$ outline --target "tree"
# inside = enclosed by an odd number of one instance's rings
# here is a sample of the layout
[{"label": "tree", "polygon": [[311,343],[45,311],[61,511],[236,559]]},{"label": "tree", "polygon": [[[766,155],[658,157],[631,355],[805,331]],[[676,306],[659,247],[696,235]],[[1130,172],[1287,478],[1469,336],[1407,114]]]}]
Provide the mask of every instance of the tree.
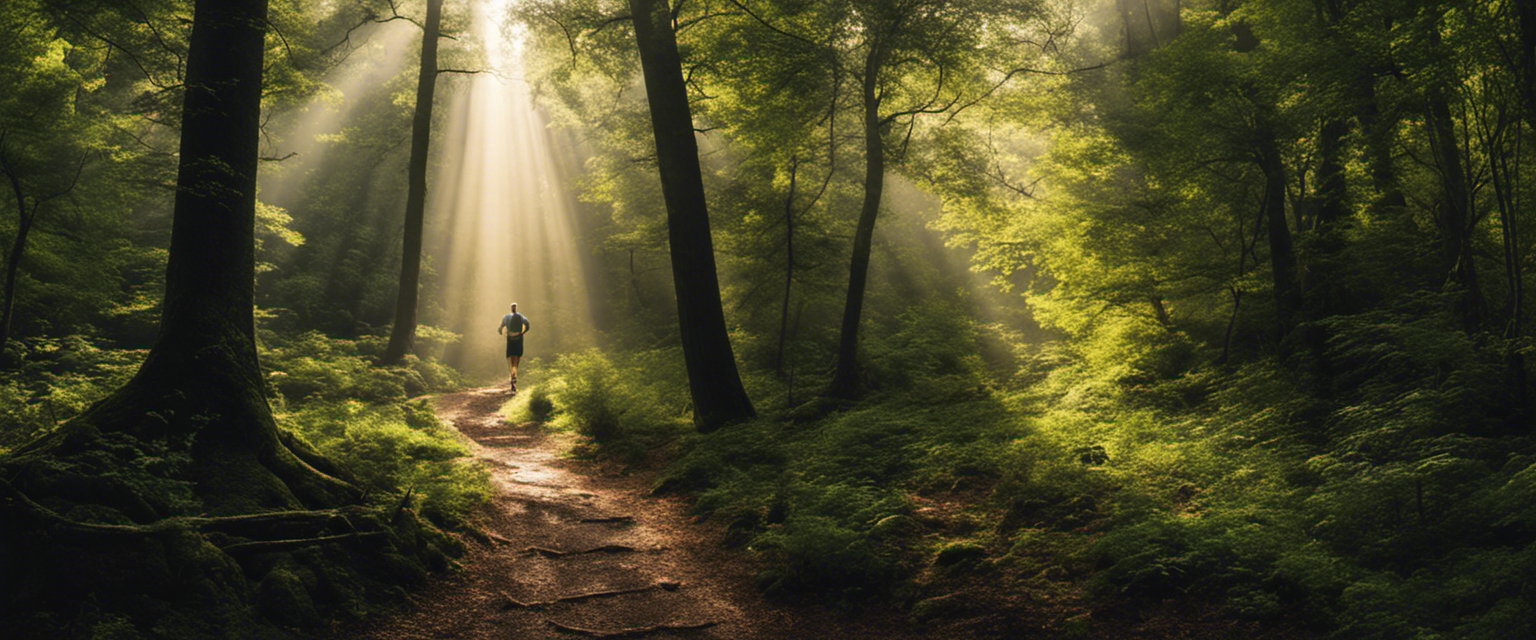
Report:
[{"label": "tree", "polygon": [[[39,459],[84,460],[103,450],[130,459],[147,451],[160,451],[186,461],[171,467],[172,480],[188,483],[201,512],[240,513],[264,509],[333,506],[354,500],[359,494],[351,485],[317,469],[330,467],[321,456],[276,429],[256,356],[253,316],[255,194],[267,0],[199,0],[195,8],[181,115],[182,132],[165,295],[158,337],[140,369],[127,384],[57,431],[17,450],[18,485],[42,493],[60,490],[58,476],[36,473]],[[113,494],[120,500],[147,502],[154,515],[188,507],[160,503],[125,486]]]},{"label": "tree", "polygon": [[440,29],[442,0],[427,0],[427,10],[423,30],[415,109],[412,125],[411,152],[408,168],[408,187],[403,235],[404,243],[394,323],[389,343],[380,361],[384,365],[396,364],[411,350],[416,329],[426,190],[427,156],[430,142],[433,100],[438,73],[437,44]]},{"label": "tree", "polygon": [[741,382],[724,321],[697,144],[668,0],[629,0],[649,104],[663,194],[667,208],[668,233],[682,344],[693,403],[695,424],[700,431],[710,432],[728,423],[752,418],[755,413]]},{"label": "tree", "polygon": [[848,399],[860,392],[858,345],[874,230],[882,203],[889,150],[897,142],[888,138],[893,127],[905,124],[908,132],[896,148],[903,150],[920,115],[945,113],[962,106],[968,82],[974,82],[974,66],[980,53],[980,28],[988,17],[1014,18],[1028,14],[1027,6],[1001,2],[985,8],[979,3],[956,0],[874,0],[853,2],[847,15],[857,22],[848,26],[848,33],[859,34],[859,58],[850,67],[858,87],[864,157],[864,194],[855,231],[834,374],[826,392],[829,396]]}]

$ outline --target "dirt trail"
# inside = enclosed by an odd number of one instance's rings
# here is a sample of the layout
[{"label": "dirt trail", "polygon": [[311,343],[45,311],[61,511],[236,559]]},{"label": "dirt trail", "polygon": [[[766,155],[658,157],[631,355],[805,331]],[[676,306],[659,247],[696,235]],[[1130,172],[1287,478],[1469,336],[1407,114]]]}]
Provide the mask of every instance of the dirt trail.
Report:
[{"label": "dirt trail", "polygon": [[559,457],[571,443],[569,435],[547,433],[536,424],[506,425],[497,412],[508,397],[504,387],[475,389],[441,397],[436,404],[439,415],[466,436],[474,454],[492,469],[495,491],[486,528],[490,542],[472,544],[462,571],[440,580],[416,596],[417,606],[376,622],[360,636],[369,639],[486,638],[531,640],[588,637],[623,637],[752,640],[832,638],[898,640],[910,636],[869,620],[850,621],[817,608],[780,608],[764,602],[751,586],[753,569],[744,555],[722,547],[718,528],[690,521],[678,499],[650,496],[642,479],[607,473],[592,465]]}]

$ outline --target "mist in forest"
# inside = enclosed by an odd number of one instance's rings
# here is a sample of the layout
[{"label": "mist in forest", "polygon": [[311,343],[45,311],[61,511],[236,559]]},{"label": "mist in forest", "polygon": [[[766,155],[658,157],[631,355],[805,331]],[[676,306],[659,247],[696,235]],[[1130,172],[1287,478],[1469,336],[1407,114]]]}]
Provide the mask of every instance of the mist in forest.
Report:
[{"label": "mist in forest", "polygon": [[498,378],[506,373],[498,335],[493,331],[513,301],[530,321],[529,356],[551,355],[591,345],[593,326],[587,268],[578,241],[572,194],[559,169],[573,151],[557,145],[542,114],[536,109],[522,72],[516,36],[503,32],[510,0],[486,0],[475,5],[474,31],[485,47],[486,68],[448,95],[443,112],[449,117],[437,140],[438,167],[431,183],[428,214],[431,254],[440,274],[436,295],[441,301],[444,316],[435,323],[464,337],[448,348],[444,361],[475,377]]}]

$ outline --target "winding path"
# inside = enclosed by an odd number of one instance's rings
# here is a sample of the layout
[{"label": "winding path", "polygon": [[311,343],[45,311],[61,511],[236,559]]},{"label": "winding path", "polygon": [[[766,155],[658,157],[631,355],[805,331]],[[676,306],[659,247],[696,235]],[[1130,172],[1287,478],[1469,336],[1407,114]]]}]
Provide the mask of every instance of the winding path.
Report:
[{"label": "winding path", "polygon": [[764,602],[751,586],[753,568],[745,555],[722,547],[718,526],[690,521],[679,499],[649,496],[642,478],[606,472],[594,465],[558,456],[571,445],[571,436],[547,432],[535,423],[512,426],[502,422],[498,411],[507,398],[505,388],[489,387],[443,396],[436,403],[438,415],[465,435],[474,454],[492,470],[495,493],[484,527],[488,537],[471,545],[463,570],[440,580],[415,597],[418,605],[375,623],[361,637],[380,640],[462,638],[541,640],[587,637],[674,638],[737,640],[814,639],[822,638],[898,640],[906,636],[868,620],[852,621],[815,608],[777,607]]}]

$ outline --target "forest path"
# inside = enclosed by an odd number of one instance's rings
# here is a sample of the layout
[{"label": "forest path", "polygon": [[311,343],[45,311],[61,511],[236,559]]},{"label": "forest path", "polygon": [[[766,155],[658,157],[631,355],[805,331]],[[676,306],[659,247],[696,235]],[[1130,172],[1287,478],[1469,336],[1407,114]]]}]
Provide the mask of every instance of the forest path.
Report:
[{"label": "forest path", "polygon": [[561,458],[575,436],[547,431],[537,423],[508,425],[498,412],[509,396],[505,387],[486,387],[442,396],[434,403],[439,416],[467,437],[473,454],[491,469],[494,491],[484,528],[489,540],[471,545],[462,570],[437,581],[416,596],[416,606],[375,622],[360,637],[372,639],[483,638],[535,640],[586,637],[687,638],[696,640],[855,639],[897,640],[912,636],[866,620],[851,621],[817,608],[784,608],[767,604],[752,587],[753,568],[745,555],[722,547],[720,528],[692,522],[679,498],[649,496],[644,478],[608,472],[592,463]]}]

